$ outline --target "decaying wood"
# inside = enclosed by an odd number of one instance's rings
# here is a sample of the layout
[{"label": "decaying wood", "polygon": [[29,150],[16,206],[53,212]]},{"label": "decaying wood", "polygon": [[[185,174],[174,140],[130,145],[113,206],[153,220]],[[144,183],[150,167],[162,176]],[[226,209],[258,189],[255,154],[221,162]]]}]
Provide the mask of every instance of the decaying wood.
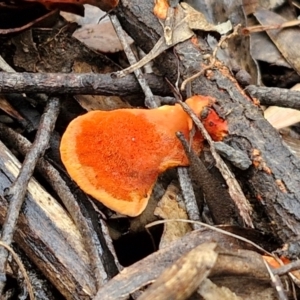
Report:
[{"label": "decaying wood", "polygon": [[[46,107],[39,126],[33,146],[27,154],[20,171],[16,179],[10,187],[5,190],[5,196],[9,201],[9,206],[4,224],[2,230],[1,241],[9,246],[12,242],[14,233],[20,210],[24,200],[28,184],[36,165],[37,161],[44,153],[47,147],[58,116],[60,105],[59,99],[52,97]],[[0,273],[2,278],[5,278],[5,267],[8,254],[5,248],[0,248]],[[5,280],[0,282],[0,294],[2,294],[5,284]]]},{"label": "decaying wood", "polygon": [[[238,177],[243,184],[244,189],[250,191],[254,202],[259,200],[262,205],[260,209],[264,209],[272,224],[273,233],[285,243],[290,243],[290,254],[299,253],[300,230],[300,161],[283,145],[280,137],[274,128],[264,119],[261,111],[240,88],[225,66],[217,63],[214,70],[209,71],[209,76],[202,76],[194,80],[191,85],[192,93],[212,96],[217,99],[220,109],[229,124],[229,135],[226,142],[233,147],[244,152],[253,161],[253,165],[248,169],[239,173]],[[124,29],[132,35],[139,46],[146,52],[150,51],[157,41],[163,35],[163,29],[153,14],[144,12],[152,11],[154,4],[145,0],[122,0],[118,8],[118,15]],[[191,41],[187,41],[175,46],[176,57],[171,51],[167,51],[159,56],[156,61],[157,65],[161,72],[174,83],[176,79],[177,69],[177,57],[180,59],[179,68],[182,80],[201,70],[201,65],[205,64],[199,51]],[[199,44],[206,44],[205,40],[198,36]]]},{"label": "decaying wood", "polygon": [[[98,291],[94,300],[103,300],[126,299],[128,295],[156,280],[161,273],[167,268],[171,266],[183,255],[203,243],[217,241],[222,248],[217,247],[218,258],[210,273],[209,278],[215,282],[221,287],[228,280],[227,276],[238,283],[235,288],[234,292],[238,291],[239,295],[244,299],[252,293],[251,288],[253,288],[252,284],[259,284],[261,291],[255,295],[259,298],[264,293],[273,293],[270,284],[269,275],[266,269],[261,256],[255,252],[247,250],[239,250],[239,248],[243,249],[247,249],[248,245],[243,242],[237,244],[234,238],[226,236],[210,230],[200,229],[187,234],[182,238],[171,243],[166,247],[148,256],[123,270]],[[241,282],[245,282],[247,279],[247,282],[241,290]]]},{"label": "decaying wood", "polygon": [[[142,91],[137,81],[133,75],[130,75],[124,78],[116,78],[111,74],[91,74],[93,73],[83,74],[43,73],[10,73],[0,72],[0,93],[37,93],[60,94],[89,94],[93,95],[122,96],[126,96],[134,94],[142,94]],[[145,79],[149,85],[154,94],[161,95],[170,95],[170,91],[161,78],[152,74],[145,74]]]},{"label": "decaying wood", "polygon": [[[28,189],[22,211],[19,217],[15,234],[14,239],[45,275],[58,289],[67,299],[90,299],[92,295],[96,292],[96,288],[94,284],[94,275],[90,269],[90,262],[82,243],[82,239],[78,230],[63,208],[59,205],[53,197],[40,187],[36,180],[32,178],[29,182]],[[15,179],[19,172],[20,164],[7,148],[0,141],[0,202],[1,206],[0,215],[0,222],[3,224],[7,211],[9,203],[3,196],[3,192]]]},{"label": "decaying wood", "polygon": [[196,247],[180,258],[164,271],[151,286],[150,288],[146,290],[138,300],[145,300],[149,299],[158,300],[170,299],[179,300],[183,300],[188,299],[197,288],[203,280],[207,278],[217,260],[218,254],[215,250],[217,243],[204,243]]}]

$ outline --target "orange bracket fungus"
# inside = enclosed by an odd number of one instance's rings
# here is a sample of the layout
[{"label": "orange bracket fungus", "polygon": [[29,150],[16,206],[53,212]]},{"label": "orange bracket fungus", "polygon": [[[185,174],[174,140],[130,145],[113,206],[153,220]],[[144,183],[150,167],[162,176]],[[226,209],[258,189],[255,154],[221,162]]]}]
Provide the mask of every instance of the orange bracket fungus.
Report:
[{"label": "orange bracket fungus", "polygon": [[[69,174],[81,189],[114,211],[130,216],[138,216],[145,208],[155,183],[160,173],[171,167],[182,166],[187,166],[189,163],[182,146],[175,133],[180,130],[188,140],[194,124],[189,116],[185,113],[180,105],[176,104],[172,106],[167,105],[152,109],[120,109],[112,111],[92,111],[76,118],[68,126],[62,138],[60,149],[62,160]],[[204,122],[213,126],[207,126],[208,132],[217,140],[221,140],[227,133],[227,123],[218,116],[213,110],[209,109]],[[213,98],[201,96],[194,96],[185,101],[199,117],[204,109],[212,104]],[[203,143],[203,136],[197,131],[193,136],[192,147],[196,153],[200,153]],[[215,124],[220,124],[219,129]],[[209,124],[210,115],[212,119]]]}]

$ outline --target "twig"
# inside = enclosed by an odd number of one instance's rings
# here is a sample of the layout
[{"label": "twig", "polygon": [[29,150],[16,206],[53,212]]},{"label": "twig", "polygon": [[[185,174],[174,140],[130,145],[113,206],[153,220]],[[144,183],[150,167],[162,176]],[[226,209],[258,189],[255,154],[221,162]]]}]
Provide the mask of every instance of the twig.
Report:
[{"label": "twig", "polygon": [[239,24],[235,26],[233,31],[231,34],[222,36],[220,40],[214,50],[212,54],[210,63],[200,71],[199,72],[184,80],[181,85],[181,90],[185,90],[186,85],[190,82],[206,72],[208,70],[213,68],[216,62],[216,60],[217,52],[222,45],[225,41],[232,38],[233,37],[238,35],[238,31],[241,26],[240,24]]},{"label": "twig", "polygon": [[[178,167],[177,171],[178,175],[179,182],[183,197],[185,201],[184,201],[189,219],[195,221],[200,221],[200,217],[199,208],[198,209],[196,198],[193,189],[192,183],[186,167]],[[199,229],[199,228],[198,224],[193,223],[192,226],[194,230]]]},{"label": "twig", "polygon": [[[110,19],[115,29],[119,39],[123,47],[125,53],[130,64],[131,65],[135,64],[137,61],[134,54],[132,50],[128,44],[125,37],[124,32],[118,19],[116,15],[110,15]],[[140,68],[134,70],[134,73],[145,95],[145,105],[149,108],[153,108],[158,107],[153,94]]]},{"label": "twig", "polygon": [[0,241],[0,246],[4,247],[12,256],[15,261],[17,264],[24,278],[24,280],[26,284],[29,296],[30,299],[33,300],[35,299],[31,283],[29,277],[23,264],[21,260],[18,256],[17,254],[11,247],[4,243]]},{"label": "twig", "polygon": [[[186,207],[187,214],[190,219],[196,221],[200,220],[200,216],[199,209],[193,188],[193,186],[187,168],[179,167],[177,170],[179,182]],[[169,84],[171,89],[174,94],[176,99],[181,100],[182,100],[182,96],[178,88],[179,76],[180,76],[179,69],[179,59],[176,54],[174,55],[177,57],[178,73],[178,78],[176,82],[176,86],[172,86],[174,85],[166,78],[167,83]],[[193,229],[198,229],[198,225],[196,224],[192,224]]]},{"label": "twig", "polygon": [[[90,73],[86,74],[75,74],[53,73],[12,73],[0,72],[0,93],[42,93],[44,92],[50,94],[70,94],[111,95],[126,96],[134,94],[143,93],[134,75],[129,75],[124,78],[112,78],[112,74],[94,74]],[[148,83],[154,94],[165,95],[169,95],[170,91],[161,77],[150,74],[145,74],[144,77]]]},{"label": "twig", "polygon": [[[38,159],[44,152],[48,145],[51,133],[53,130],[59,111],[59,99],[54,97],[50,99],[50,100],[41,119],[38,131],[37,132],[35,140],[31,149],[26,156],[19,174],[12,186],[6,191],[6,197],[9,199],[10,203],[5,222],[3,226],[1,238],[2,242],[8,245],[10,245],[13,239],[13,236],[21,207],[23,203],[27,188],[28,183],[32,175]],[[5,279],[5,268],[7,256],[7,251],[0,251],[0,273]],[[5,281],[0,281],[0,294],[2,294],[5,283]]]},{"label": "twig", "polygon": [[248,239],[238,235],[232,233],[222,229],[219,227],[213,226],[199,221],[195,221],[184,219],[168,219],[166,220],[160,220],[152,222],[146,225],[145,228],[150,228],[150,227],[166,223],[173,222],[179,222],[188,223],[190,224],[195,223],[201,226],[212,230],[220,233],[237,239],[253,246],[264,254],[266,254],[276,259],[277,260],[278,258],[274,255],[261,247],[257,244]]},{"label": "twig", "polygon": [[251,207],[248,201],[244,195],[240,186],[234,176],[234,175],[216,151],[214,147],[214,143],[209,135],[203,125],[195,114],[190,108],[187,104],[179,100],[177,100],[179,104],[183,107],[184,111],[190,116],[193,121],[204,137],[209,143],[211,152],[216,162],[216,165],[226,182],[228,186],[228,190],[231,197],[237,207],[242,218],[245,224],[253,228],[254,227],[250,216],[252,211]]},{"label": "twig", "polygon": [[275,275],[279,275],[280,276],[288,273],[293,271],[300,270],[300,260],[297,260],[273,270],[273,274]]},{"label": "twig", "polygon": [[270,276],[272,286],[276,289],[278,295],[278,299],[281,300],[286,300],[288,299],[284,291],[284,289],[281,281],[278,275],[274,275],[273,271],[271,269],[266,261],[264,259],[264,263],[268,272]]},{"label": "twig", "polygon": [[259,32],[271,30],[279,30],[284,28],[295,27],[299,25],[300,24],[300,20],[290,20],[292,21],[287,21],[281,24],[267,25],[259,25],[242,28],[241,33],[244,35],[250,35],[248,34]]},{"label": "twig", "polygon": [[263,105],[284,107],[296,109],[300,110],[300,91],[271,87],[259,87],[254,85],[250,85],[245,88],[246,92],[250,94],[251,97],[258,98],[261,104]]}]

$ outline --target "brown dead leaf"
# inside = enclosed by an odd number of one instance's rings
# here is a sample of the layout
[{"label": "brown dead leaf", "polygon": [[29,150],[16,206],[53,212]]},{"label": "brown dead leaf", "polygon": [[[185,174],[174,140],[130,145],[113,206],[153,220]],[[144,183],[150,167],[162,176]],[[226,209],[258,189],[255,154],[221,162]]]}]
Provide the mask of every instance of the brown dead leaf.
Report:
[{"label": "brown dead leaf", "polygon": [[[105,16],[105,12],[102,11],[97,7],[86,4],[84,5],[85,11],[85,16],[83,17],[63,12],[59,13],[69,22],[74,22],[78,23],[81,27],[74,32],[73,36],[90,48],[90,49],[104,53],[113,53],[118,52],[123,50],[122,46],[111,22],[109,18]],[[132,38],[128,36],[126,32],[123,32],[126,38],[129,45],[133,43]],[[101,22],[99,23],[100,18]]]},{"label": "brown dead leaf", "polygon": [[[114,53],[124,50],[117,36],[113,26],[109,20],[108,21],[104,21],[99,24],[92,24],[86,25],[79,29],[74,32],[73,36],[83,43],[88,47],[93,50],[95,50],[104,53]],[[124,33],[127,38],[128,44],[132,44],[133,40],[128,35]]]},{"label": "brown dead leaf", "polygon": [[[180,205],[177,199],[181,199],[183,203],[178,187],[171,183],[168,187],[164,195],[160,201],[159,201],[154,213],[156,216],[166,220],[169,219],[182,219],[187,220],[188,218],[187,212]],[[164,230],[161,239],[159,248],[161,249],[167,246],[171,242],[185,235],[186,233],[191,231],[192,229],[190,224],[182,222],[183,223],[177,222],[170,222],[164,224]]]},{"label": "brown dead leaf", "polygon": [[293,131],[289,128],[285,128],[281,130],[280,129],[280,133],[282,138],[284,142],[288,147],[291,152],[299,158],[300,158],[300,137]]},{"label": "brown dead leaf", "polygon": [[204,300],[213,300],[217,299],[228,300],[241,300],[244,299],[238,296],[228,288],[224,286],[220,287],[211,281],[211,280],[207,278],[202,281],[197,291],[202,296]]},{"label": "brown dead leaf", "polygon": [[130,108],[131,106],[127,103],[123,101],[120,97],[114,96],[89,95],[76,95],[75,98],[79,103],[82,107],[88,111],[95,110],[106,110],[106,111],[118,109],[123,108]]},{"label": "brown dead leaf", "polygon": [[[95,110],[112,110],[122,108],[129,108],[131,107],[128,103],[123,101],[120,97],[116,96],[111,96],[91,95],[76,95],[74,97],[82,107],[88,111]],[[73,67],[73,72],[78,73],[88,73],[93,72],[98,70],[93,70],[92,66],[85,62],[79,61],[75,61]]]},{"label": "brown dead leaf", "polygon": [[212,24],[208,22],[205,16],[200,12],[196,10],[185,2],[182,2],[181,5],[186,15],[187,21],[188,24],[190,29],[196,30],[209,31],[213,31],[221,33],[219,34],[224,34],[228,32],[232,29],[232,25],[230,21],[217,25]]},{"label": "brown dead leaf", "polygon": [[[274,29],[266,31],[268,35],[276,46],[284,58],[287,60],[291,67],[293,67],[296,72],[300,75],[300,58],[299,53],[300,41],[299,37],[300,33],[300,29],[297,25],[297,27],[281,29]],[[279,25],[284,23],[288,21],[279,15],[273,12],[263,9],[261,9],[254,13],[254,15],[262,26]]]},{"label": "brown dead leaf", "polygon": [[24,119],[10,104],[6,99],[4,96],[5,95],[0,95],[0,109],[1,109],[7,113],[7,114],[16,119],[19,121],[24,121]]},{"label": "brown dead leaf", "polygon": [[243,6],[245,13],[247,16],[254,13],[257,9],[258,8],[260,8],[269,9],[269,10],[277,8],[284,3],[284,0],[243,0]]},{"label": "brown dead leaf", "polygon": [[82,27],[88,24],[96,24],[98,23],[100,18],[104,18],[102,20],[107,20],[110,18],[106,17],[103,17],[107,14],[101,10],[97,7],[89,5],[90,4],[85,4],[84,7],[85,15],[83,16],[76,15],[71,13],[61,11],[60,14],[62,16],[69,22],[75,22]]}]

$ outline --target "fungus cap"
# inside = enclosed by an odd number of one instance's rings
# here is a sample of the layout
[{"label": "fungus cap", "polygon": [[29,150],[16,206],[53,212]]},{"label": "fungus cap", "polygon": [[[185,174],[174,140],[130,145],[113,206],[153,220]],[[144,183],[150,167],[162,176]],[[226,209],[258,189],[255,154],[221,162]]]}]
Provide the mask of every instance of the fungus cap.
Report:
[{"label": "fungus cap", "polygon": [[[81,189],[114,211],[130,216],[137,216],[145,209],[158,175],[170,167],[181,166],[187,166],[189,162],[179,141],[176,137],[175,133],[180,130],[188,140],[191,127],[191,120],[178,104],[173,106],[166,105],[155,109],[120,109],[112,111],[92,111],[76,118],[68,126],[62,138],[60,148],[61,158],[69,174]],[[203,109],[211,103],[211,97],[193,96],[186,101],[198,116]],[[198,154],[201,150],[203,139],[200,133],[196,132],[193,139],[192,147]]]}]

